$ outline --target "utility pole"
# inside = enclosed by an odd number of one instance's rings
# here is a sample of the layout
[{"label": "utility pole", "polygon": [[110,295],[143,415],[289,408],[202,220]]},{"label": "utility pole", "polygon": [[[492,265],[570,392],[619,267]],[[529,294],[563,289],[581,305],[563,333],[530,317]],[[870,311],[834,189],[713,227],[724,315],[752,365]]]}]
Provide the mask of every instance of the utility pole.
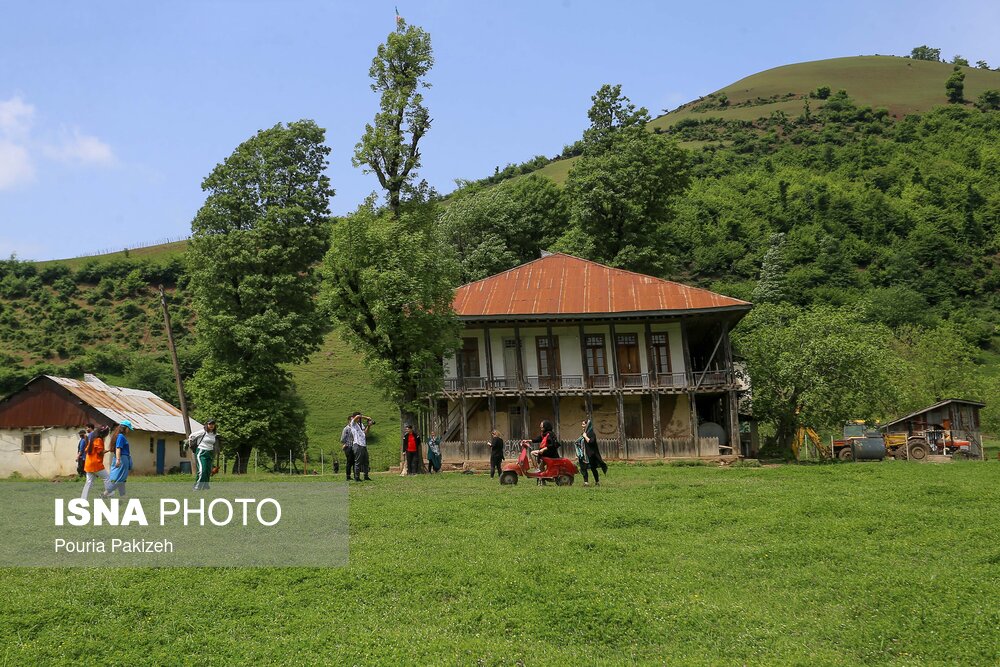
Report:
[{"label": "utility pole", "polygon": [[[166,332],[180,405],[184,429],[186,438],[190,436],[191,432],[190,420],[184,391],[175,344],[173,337],[171,323],[163,285],[161,284],[159,288]],[[197,467],[194,452],[189,449],[188,455],[193,475],[197,474]]]}]

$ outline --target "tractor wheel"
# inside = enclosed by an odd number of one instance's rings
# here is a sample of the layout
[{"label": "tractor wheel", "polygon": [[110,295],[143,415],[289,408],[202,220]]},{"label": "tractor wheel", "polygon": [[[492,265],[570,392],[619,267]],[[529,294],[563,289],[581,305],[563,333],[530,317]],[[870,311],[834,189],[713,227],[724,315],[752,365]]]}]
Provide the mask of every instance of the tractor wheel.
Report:
[{"label": "tractor wheel", "polygon": [[500,485],[516,485],[518,481],[518,475],[514,472],[510,471],[506,471],[501,473],[500,478]]},{"label": "tractor wheel", "polygon": [[556,477],[556,482],[557,486],[565,486],[572,485],[573,481],[573,476],[563,474]]},{"label": "tractor wheel", "polygon": [[924,460],[928,456],[929,447],[925,441],[920,440],[909,443],[908,452],[909,458],[918,461]]},{"label": "tractor wheel", "polygon": [[897,460],[906,460],[906,445],[899,445],[892,453],[893,457]]},{"label": "tractor wheel", "polygon": [[854,461],[853,450],[849,447],[844,447],[837,453],[837,458],[842,461]]}]

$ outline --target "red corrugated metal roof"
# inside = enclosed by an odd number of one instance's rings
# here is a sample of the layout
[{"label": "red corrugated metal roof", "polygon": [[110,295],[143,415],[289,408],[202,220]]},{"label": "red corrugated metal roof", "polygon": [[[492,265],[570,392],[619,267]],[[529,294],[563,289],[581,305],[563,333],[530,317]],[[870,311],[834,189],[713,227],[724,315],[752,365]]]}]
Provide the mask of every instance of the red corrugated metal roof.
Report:
[{"label": "red corrugated metal roof", "polygon": [[[87,374],[83,380],[50,376],[43,376],[63,387],[82,401],[100,412],[116,423],[120,423],[124,419],[130,419],[135,430],[184,434],[183,420],[180,410],[154,393],[148,391],[107,385],[95,376]],[[193,429],[201,428],[201,424],[194,420],[190,420]]]},{"label": "red corrugated metal roof", "polygon": [[458,287],[452,307],[460,317],[564,315],[584,315],[676,311],[697,311],[715,309],[750,309],[751,303],[682,284],[607,266],[561,253],[554,253],[490,277]]}]

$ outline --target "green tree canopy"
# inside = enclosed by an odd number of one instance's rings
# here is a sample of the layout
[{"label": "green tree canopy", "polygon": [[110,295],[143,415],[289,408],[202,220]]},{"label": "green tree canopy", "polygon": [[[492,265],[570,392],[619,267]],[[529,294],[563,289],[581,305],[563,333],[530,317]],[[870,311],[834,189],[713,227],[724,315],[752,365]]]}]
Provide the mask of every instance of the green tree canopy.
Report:
[{"label": "green tree canopy", "polygon": [[242,144],[204,180],[202,187],[209,195],[193,221],[187,259],[199,340],[207,355],[191,386],[201,415],[213,414],[219,421],[219,431],[229,448],[238,448],[244,466],[251,447],[264,434],[246,425],[269,425],[268,437],[281,437],[287,450],[300,451],[304,444],[304,411],[290,408],[294,391],[284,364],[301,362],[318,347],[325,322],[315,308],[319,282],[315,267],[326,251],[329,198],[334,194],[324,173],[329,149],[324,144],[324,130],[311,121],[304,120],[263,130]]},{"label": "green tree canopy", "polygon": [[355,150],[353,160],[354,166],[364,167],[365,172],[375,174],[385,192],[388,205],[394,215],[399,215],[404,191],[411,184],[421,163],[419,143],[431,126],[431,119],[420,90],[431,86],[423,79],[434,64],[430,35],[421,29],[398,19],[396,28],[378,48],[369,71],[372,80],[371,89],[380,95],[379,109],[372,123],[366,124],[365,131]]},{"label": "green tree canopy", "polygon": [[917,60],[924,60],[937,62],[940,61],[941,49],[932,48],[926,45],[922,45],[914,48],[911,51],[910,58]]},{"label": "green tree canopy", "polygon": [[438,212],[433,204],[410,202],[403,207],[398,218],[388,211],[378,211],[371,200],[334,226],[331,247],[324,262],[324,301],[346,340],[361,354],[375,384],[399,406],[403,424],[414,422],[414,413],[425,408],[427,395],[441,390],[443,375],[442,359],[457,349],[459,325],[452,309],[453,290],[458,283],[459,270],[453,249],[444,239],[436,220]]},{"label": "green tree canopy", "polygon": [[964,101],[964,87],[965,73],[961,70],[960,66],[956,65],[946,82],[945,86],[949,103],[960,103]]},{"label": "green tree canopy", "polygon": [[453,198],[440,216],[440,222],[445,239],[457,250],[461,263],[461,281],[466,282],[478,280],[538,257],[541,250],[550,248],[565,230],[568,220],[568,208],[560,188],[548,179],[537,175],[532,175],[491,187],[468,190]]},{"label": "green tree canopy", "polygon": [[779,446],[786,452],[799,425],[831,429],[848,419],[875,419],[885,417],[897,403],[894,387],[898,365],[893,355],[886,353],[890,349],[891,333],[885,326],[875,324],[859,325],[858,314],[852,309],[836,309],[825,307],[802,309],[786,304],[757,306],[735,329],[732,337],[736,349],[743,358],[752,383],[751,393],[754,418],[774,424]]}]

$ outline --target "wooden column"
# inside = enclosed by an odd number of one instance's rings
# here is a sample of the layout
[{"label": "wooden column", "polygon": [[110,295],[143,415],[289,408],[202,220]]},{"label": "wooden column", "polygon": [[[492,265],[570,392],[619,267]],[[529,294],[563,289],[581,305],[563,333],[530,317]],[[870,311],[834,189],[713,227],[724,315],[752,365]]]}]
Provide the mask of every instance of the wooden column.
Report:
[{"label": "wooden column", "polygon": [[490,330],[488,326],[484,326],[484,333],[487,373],[487,393],[490,417],[491,431],[496,429],[496,401],[494,391],[494,373],[492,351]]},{"label": "wooden column", "polygon": [[582,323],[579,326],[579,334],[581,357],[584,396],[585,402],[585,408],[587,419],[593,420],[593,398],[587,361],[585,335],[585,329]]},{"label": "wooden column", "polygon": [[522,340],[520,334],[520,328],[515,325],[514,330],[515,340],[517,380],[519,401],[521,409],[521,414],[523,434],[526,438],[531,436],[528,426],[527,404],[524,385],[524,369],[522,349]]},{"label": "wooden column", "polygon": [[468,460],[469,456],[468,435],[467,408],[467,400],[464,391],[461,395],[461,424],[463,460]]},{"label": "wooden column", "polygon": [[617,416],[619,435],[619,454],[620,458],[627,458],[627,440],[625,430],[624,405],[622,394],[620,390],[619,371],[617,360],[617,341],[616,328],[614,322],[610,323],[610,334],[611,340],[610,353],[612,368],[612,388],[615,394],[616,400]]},{"label": "wooden column", "polygon": [[627,440],[625,430],[624,405],[622,392],[615,391],[617,417],[619,434],[619,457],[625,459],[628,457]]},{"label": "wooden column", "polygon": [[694,392],[688,392],[691,426],[690,428],[693,439],[694,448],[697,456],[701,457],[701,451],[700,440],[698,434],[698,423],[695,396]]},{"label": "wooden column", "polygon": [[690,344],[687,323],[683,319],[680,324],[681,328],[682,346],[683,357],[685,366],[685,374],[686,382],[685,384],[689,386],[693,384],[693,371],[690,350]]},{"label": "wooden column", "polygon": [[[554,344],[554,339],[551,325],[546,325],[546,334],[549,358],[548,370],[549,384],[549,389],[552,393],[551,398],[553,414],[553,422],[554,432],[557,440],[561,439],[560,435],[559,412],[559,397],[558,393],[561,380],[556,374],[556,359],[557,353]],[[560,359],[558,365],[561,370],[561,361]]]},{"label": "wooden column", "polygon": [[654,387],[658,386],[657,377],[656,361],[653,352],[651,324],[647,321],[644,326],[644,332],[646,345],[647,361],[647,372],[650,382],[650,386]]},{"label": "wooden column", "polygon": [[652,407],[652,417],[654,444],[659,452],[661,457],[665,457],[665,452],[661,429],[660,416],[660,395],[657,389],[653,388],[651,395]]},{"label": "wooden column", "polygon": [[727,392],[730,440],[734,455],[742,457],[740,438],[738,414],[738,393],[734,389]]}]

